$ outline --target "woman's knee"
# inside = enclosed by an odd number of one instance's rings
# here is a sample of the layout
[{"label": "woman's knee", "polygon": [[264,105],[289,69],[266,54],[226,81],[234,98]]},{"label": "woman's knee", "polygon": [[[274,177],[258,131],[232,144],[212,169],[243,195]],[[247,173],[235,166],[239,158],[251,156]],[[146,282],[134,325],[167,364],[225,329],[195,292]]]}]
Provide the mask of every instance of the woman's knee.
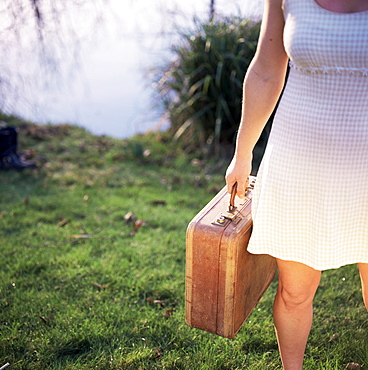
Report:
[{"label": "woman's knee", "polygon": [[315,293],[315,290],[311,290],[306,286],[304,290],[303,287],[288,286],[279,283],[278,295],[286,309],[291,310],[298,309],[303,309],[304,307],[308,307],[312,304]]},{"label": "woman's knee", "polygon": [[300,263],[287,261],[278,260],[279,274],[279,280],[278,295],[277,299],[281,299],[284,305],[288,309],[301,309],[312,304],[314,296],[318,287],[321,275],[321,271],[315,270],[310,267]]}]

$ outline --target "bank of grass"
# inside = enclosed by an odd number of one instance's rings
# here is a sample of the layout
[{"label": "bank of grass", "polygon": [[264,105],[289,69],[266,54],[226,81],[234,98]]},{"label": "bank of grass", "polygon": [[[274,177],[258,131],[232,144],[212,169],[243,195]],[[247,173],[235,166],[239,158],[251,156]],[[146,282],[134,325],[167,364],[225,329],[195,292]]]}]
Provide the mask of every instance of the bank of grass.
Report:
[{"label": "bank of grass", "polygon": [[[276,287],[274,282],[235,340],[224,339],[186,326],[184,322],[185,228],[190,220],[223,185],[223,175],[226,163],[196,160],[170,144],[164,134],[153,134],[122,140],[94,136],[82,129],[68,125],[38,126],[8,117],[3,117],[20,128],[20,149],[40,166],[37,170],[0,172],[1,207],[0,212],[1,254],[0,277],[0,366],[10,362],[8,369],[225,369],[281,369],[272,322],[272,302]],[[361,300],[358,274],[354,265],[325,272],[315,302],[315,322],[306,353],[305,369],[344,369],[350,362],[368,366],[368,317]]]}]

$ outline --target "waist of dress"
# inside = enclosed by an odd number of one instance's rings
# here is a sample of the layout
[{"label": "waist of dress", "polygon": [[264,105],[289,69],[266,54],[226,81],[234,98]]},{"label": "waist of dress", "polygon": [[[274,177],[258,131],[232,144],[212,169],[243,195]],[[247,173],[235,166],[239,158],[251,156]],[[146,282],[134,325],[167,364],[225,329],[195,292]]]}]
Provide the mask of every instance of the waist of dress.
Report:
[{"label": "waist of dress", "polygon": [[315,74],[337,74],[360,75],[366,77],[368,77],[368,67],[354,68],[349,67],[329,66],[312,67],[310,66],[306,67],[297,65],[293,61],[289,61],[289,66],[292,68],[301,72]]}]

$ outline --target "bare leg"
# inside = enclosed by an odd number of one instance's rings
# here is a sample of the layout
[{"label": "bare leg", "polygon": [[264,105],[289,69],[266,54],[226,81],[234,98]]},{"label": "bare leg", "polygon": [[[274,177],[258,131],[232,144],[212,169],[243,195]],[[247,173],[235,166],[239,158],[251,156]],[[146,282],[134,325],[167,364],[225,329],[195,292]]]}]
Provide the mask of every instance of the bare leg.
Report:
[{"label": "bare leg", "polygon": [[274,320],[279,347],[282,362],[285,370],[301,370],[302,367],[305,349],[312,323],[313,315],[313,299],[319,284],[321,275],[321,271],[314,270],[310,267],[300,263],[278,259],[277,262],[279,270],[279,285],[274,304]]},{"label": "bare leg", "polygon": [[358,267],[359,269],[362,287],[362,290],[363,300],[367,310],[368,310],[368,263],[358,263]]}]

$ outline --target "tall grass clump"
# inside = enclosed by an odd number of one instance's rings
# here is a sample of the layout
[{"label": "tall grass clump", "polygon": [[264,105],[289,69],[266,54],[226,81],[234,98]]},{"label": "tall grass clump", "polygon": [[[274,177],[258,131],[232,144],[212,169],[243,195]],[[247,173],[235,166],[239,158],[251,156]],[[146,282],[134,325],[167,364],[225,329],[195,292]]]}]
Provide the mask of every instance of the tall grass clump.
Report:
[{"label": "tall grass clump", "polygon": [[180,139],[187,144],[188,149],[199,148],[220,154],[220,145],[233,144],[235,136],[241,116],[242,86],[245,73],[254,55],[256,49],[260,26],[260,22],[254,20],[237,17],[221,17],[205,22],[195,19],[193,29],[179,32],[179,42],[172,46],[173,59],[157,72],[156,78],[158,90],[171,124],[170,131],[175,139]]}]

